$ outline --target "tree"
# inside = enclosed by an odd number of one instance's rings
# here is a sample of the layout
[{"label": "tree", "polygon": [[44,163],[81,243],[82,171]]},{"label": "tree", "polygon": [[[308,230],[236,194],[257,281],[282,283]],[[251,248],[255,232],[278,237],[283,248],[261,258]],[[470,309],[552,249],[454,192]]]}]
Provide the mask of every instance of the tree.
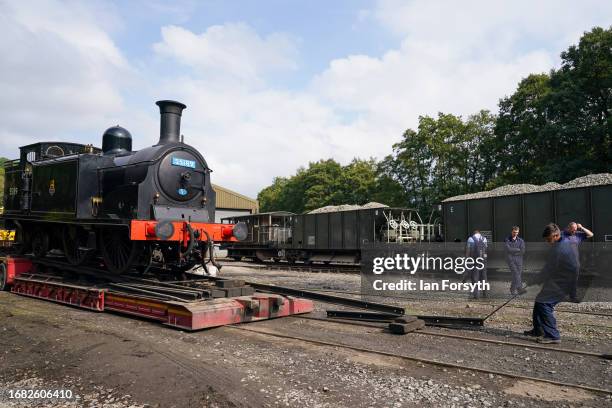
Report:
[{"label": "tree", "polygon": [[551,148],[557,144],[555,132],[550,131],[548,116],[548,99],[551,92],[550,77],[546,74],[532,74],[521,81],[513,95],[502,99],[499,104],[500,109],[495,129],[496,140],[494,149],[495,160],[498,164],[499,177],[494,184],[520,183],[529,182],[538,183],[544,182],[548,173],[547,164],[543,162]]},{"label": "tree", "polygon": [[559,135],[559,155],[564,158],[564,165],[555,169],[560,173],[563,181],[589,173],[610,171],[612,167],[612,26],[606,30],[598,26],[582,36],[577,46],[573,45],[561,54],[562,61],[561,68],[551,73],[551,86],[553,90],[549,102],[551,106],[551,124]]},{"label": "tree", "polygon": [[400,185],[384,174],[374,159],[365,160],[355,159],[345,167],[331,159],[309,163],[308,168],[299,168],[295,175],[288,178],[275,178],[273,184],[263,189],[258,195],[260,206],[262,212],[283,210],[298,213],[329,205],[352,204],[364,204],[370,201],[379,201],[385,204],[395,206],[405,206],[405,195]]},{"label": "tree", "polygon": [[261,190],[257,196],[261,212],[266,212],[271,211],[278,210],[282,208],[288,208],[281,201],[281,195],[289,180],[283,177],[277,177],[273,179],[273,184]]},{"label": "tree", "polygon": [[594,28],[591,32],[585,33],[577,45],[573,45],[561,54],[562,63],[559,70],[551,70],[550,74],[533,74],[522,80],[514,94],[501,100],[499,117],[495,129],[499,178],[490,184],[564,182],[583,175],[599,172],[609,172],[612,166],[612,29]]},{"label": "tree", "polygon": [[450,196],[481,190],[495,173],[495,166],[491,160],[494,149],[494,139],[493,132],[495,117],[487,111],[482,111],[465,119],[449,114],[439,113],[437,118],[426,116],[420,118],[417,132],[409,128],[404,134],[402,141],[393,146],[393,154],[385,158],[382,165],[384,173],[403,187],[408,197],[408,204],[425,213],[431,211],[433,205]]}]

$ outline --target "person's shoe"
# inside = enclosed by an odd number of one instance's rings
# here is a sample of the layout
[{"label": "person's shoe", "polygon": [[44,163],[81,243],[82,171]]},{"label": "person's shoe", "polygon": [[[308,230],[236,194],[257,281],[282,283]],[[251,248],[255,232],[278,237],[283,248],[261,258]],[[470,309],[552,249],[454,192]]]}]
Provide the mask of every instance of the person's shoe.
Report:
[{"label": "person's shoe", "polygon": [[540,332],[535,330],[536,329],[530,329],[532,330],[524,331],[523,334],[527,336],[539,338],[543,336],[544,335]]},{"label": "person's shoe", "polygon": [[527,291],[525,288],[520,288],[517,293],[518,295],[522,295],[528,292]]},{"label": "person's shoe", "polygon": [[510,291],[511,296],[517,295],[517,292],[513,290]]},{"label": "person's shoe", "polygon": [[537,342],[541,344],[560,344],[561,342],[561,340],[559,339],[555,339],[543,337],[541,337],[537,339]]}]

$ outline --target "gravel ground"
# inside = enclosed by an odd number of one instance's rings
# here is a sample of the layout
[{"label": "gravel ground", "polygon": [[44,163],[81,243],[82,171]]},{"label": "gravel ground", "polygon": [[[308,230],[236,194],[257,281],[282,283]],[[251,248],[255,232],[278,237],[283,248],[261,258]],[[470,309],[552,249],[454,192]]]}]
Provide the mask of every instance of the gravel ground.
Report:
[{"label": "gravel ground", "polygon": [[[608,388],[612,366],[608,360],[530,349],[528,341],[515,334],[526,327],[530,313],[529,309],[510,308],[497,315],[483,332],[451,331],[456,334],[464,334],[526,342],[525,347],[507,347],[418,334],[394,336],[375,328],[293,318],[281,319],[189,333],[166,328],[158,324],[107,313],[99,314],[0,292],[0,367],[0,407],[146,407],[208,407],[259,406],[342,407],[508,407],[547,406],[551,407],[610,406],[611,398],[582,390],[427,364],[407,360],[247,332],[243,328],[354,345],[402,355],[418,356],[460,364],[488,367],[559,380],[569,380]],[[342,290],[358,290],[360,284],[358,275],[272,271],[257,271],[234,264],[223,269],[222,275],[293,286]],[[610,351],[610,317],[558,314],[566,348]],[[477,314],[491,309],[491,305],[461,300],[428,300],[408,303],[416,311],[446,313],[457,310]],[[70,389],[76,397],[70,401],[17,401],[8,399],[8,389]],[[316,303],[318,315],[328,306]],[[586,308],[590,305],[563,305],[574,308]],[[591,306],[596,310],[607,308],[606,304]],[[378,299],[384,301],[408,302],[396,299]]]},{"label": "gravel ground", "polygon": [[[109,408],[144,408],[146,405],[134,404],[130,394],[122,395],[118,394],[114,389],[106,389],[102,386],[89,384],[85,392],[85,387],[80,378],[66,376],[58,380],[49,380],[38,377],[35,370],[23,372],[22,375],[23,379],[19,380],[8,381],[0,383],[0,390],[4,388],[5,392],[0,397],[0,407],[13,407],[18,408],[35,406],[49,408],[61,406],[62,407],[103,406]],[[8,390],[70,390],[71,393],[70,398],[54,398],[37,400],[25,398],[23,399],[9,399]]]}]

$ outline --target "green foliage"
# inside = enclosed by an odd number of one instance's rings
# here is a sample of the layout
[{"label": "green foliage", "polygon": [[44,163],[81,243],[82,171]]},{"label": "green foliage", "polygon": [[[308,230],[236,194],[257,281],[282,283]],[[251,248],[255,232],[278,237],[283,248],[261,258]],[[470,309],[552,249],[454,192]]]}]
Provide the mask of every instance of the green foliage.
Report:
[{"label": "green foliage", "polygon": [[562,67],[547,74],[531,75],[520,82],[515,94],[501,100],[499,118],[495,129],[497,150],[495,160],[499,165],[499,177],[494,184],[515,183],[544,183],[550,181],[564,182],[586,174],[612,171],[612,29],[594,28],[591,32],[585,33],[578,45],[573,45],[561,54]]},{"label": "green foliage", "polygon": [[495,117],[487,111],[482,111],[464,121],[459,117],[453,115],[439,113],[437,119],[427,116],[419,118],[418,131],[409,129],[404,133],[402,141],[393,146],[393,153],[384,160],[383,171],[389,178],[398,182],[408,194],[408,204],[426,213],[432,210],[432,205],[449,196],[480,190],[485,186],[492,174],[490,160],[492,146]]},{"label": "green foliage", "polygon": [[547,101],[551,91],[549,74],[533,74],[522,80],[514,94],[500,101],[500,110],[495,129],[496,139],[495,148],[496,158],[501,174],[496,184],[523,182],[527,179],[540,184],[545,177],[545,171],[539,161],[545,157],[554,136],[549,134],[547,119]]},{"label": "green foliage", "polygon": [[275,178],[273,184],[263,189],[258,195],[261,212],[285,210],[300,213],[328,205],[336,205],[348,203],[355,204],[364,204],[370,201],[379,201],[389,205],[405,205],[405,196],[402,191],[401,186],[381,172],[379,167],[373,159],[367,160],[354,159],[349,165],[342,166],[333,159],[309,163],[308,168],[300,168],[295,175],[288,178]]}]

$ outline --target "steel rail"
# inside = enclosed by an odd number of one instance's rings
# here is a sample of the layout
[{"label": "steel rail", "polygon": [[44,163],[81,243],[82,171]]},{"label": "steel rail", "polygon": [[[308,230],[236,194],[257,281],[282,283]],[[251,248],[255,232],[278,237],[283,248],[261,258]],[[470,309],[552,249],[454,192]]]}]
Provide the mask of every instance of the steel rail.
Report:
[{"label": "steel rail", "polygon": [[[589,356],[608,360],[612,360],[612,354],[600,353],[583,350],[570,349],[566,348],[549,347],[539,344],[525,343],[492,339],[477,337],[467,336],[449,333],[443,333],[434,331],[430,331],[426,329],[420,329],[408,334],[416,334],[443,337],[494,344],[512,346],[557,352]],[[308,316],[299,316],[289,316],[292,318],[328,322],[340,324],[352,325],[365,327],[385,329],[388,325],[383,321],[379,321],[378,324],[374,322],[369,323],[360,321],[351,321],[332,319],[320,318]]]},{"label": "steel rail", "polygon": [[171,296],[182,299],[185,301],[203,299],[202,292],[190,291],[182,291],[172,288],[163,287],[159,286],[151,286],[139,284],[126,283],[118,284],[114,283],[110,283],[111,286],[124,288],[130,290],[138,291],[145,290],[141,293],[147,293],[151,294],[156,293],[165,296]]},{"label": "steel rail", "polygon": [[394,358],[434,365],[456,369],[465,370],[497,375],[508,378],[546,383],[558,386],[582,389],[589,391],[603,394],[612,395],[612,390],[585,385],[558,381],[523,375],[510,373],[497,370],[474,367],[453,363],[419,357],[400,354],[395,354],[387,352],[333,342],[311,339],[299,336],[294,336],[263,330],[259,330],[233,325],[228,325],[227,328],[280,338],[292,340],[296,340],[325,347],[336,347],[343,348],[359,352],[379,355]]},{"label": "steel rail", "polygon": [[451,338],[466,340],[471,341],[513,346],[520,347],[524,347],[542,350],[589,356],[608,360],[612,360],[612,354],[599,353],[583,350],[579,350],[564,348],[549,347],[538,344],[523,343],[519,342],[490,339],[480,338],[475,337],[458,335],[450,333],[439,333],[426,330],[413,331],[414,334],[419,334]]},{"label": "steel rail", "polygon": [[[435,301],[441,299],[433,299],[392,295],[387,295],[372,293],[365,293],[350,291],[345,291],[329,289],[319,289],[305,288],[302,290],[308,290],[320,292],[336,293],[359,296],[386,297],[387,298],[408,300],[427,301]],[[608,317],[612,317],[612,313],[575,310],[570,310],[563,308],[556,308],[555,312],[563,313],[578,314],[590,315]],[[509,304],[504,307],[518,308],[528,310],[532,308],[532,306],[518,305],[511,305]],[[480,306],[496,306],[497,304],[488,302],[484,303],[479,301],[474,303]]]},{"label": "steel rail", "polygon": [[[434,326],[454,328],[480,327],[484,326],[485,319],[478,317],[466,317],[444,316],[440,316],[422,315],[414,314],[415,317],[425,321],[426,325],[430,326]],[[389,323],[400,316],[392,314],[337,310],[327,310],[327,316],[332,318],[353,320],[376,321],[380,321]]]},{"label": "steel rail", "polygon": [[[367,294],[359,292],[317,289],[316,289],[317,291],[324,292],[348,294],[364,296],[371,296],[393,298],[409,300],[430,300],[427,299],[394,295],[388,295],[373,293],[369,293]],[[570,310],[561,308],[554,311],[557,312],[601,316],[608,317],[612,317],[612,313],[598,312],[574,310]],[[280,265],[271,269],[265,266],[248,265],[233,265],[230,263],[225,263],[225,265],[230,266],[242,267],[254,269],[281,270],[288,270],[286,271],[299,270],[300,266],[297,267],[293,266],[294,269],[280,268],[284,265]],[[530,306],[516,305],[507,305],[510,307],[524,309],[530,309]],[[494,306],[497,304],[489,303],[484,303],[478,302],[479,305],[487,305]],[[323,265],[321,269],[326,268]],[[308,267],[304,267],[303,269],[308,269]],[[304,289],[308,291],[313,289]],[[430,299],[434,301],[438,299]]]},{"label": "steel rail", "polygon": [[[398,317],[405,314],[405,309],[399,306],[370,302],[330,295],[309,291],[296,289],[274,285],[264,284],[247,281],[243,282],[259,291],[283,295],[288,296],[292,296],[315,300],[327,303],[335,304],[362,309],[374,310],[386,313],[394,314]],[[219,281],[228,280],[227,278],[211,277],[206,277],[213,281]]]},{"label": "steel rail", "polygon": [[186,299],[179,297],[174,296],[167,294],[163,294],[158,292],[132,287],[128,285],[116,283],[108,283],[108,285],[120,289],[130,291],[138,293],[142,293],[148,295],[152,295],[152,296],[164,298],[168,300],[173,300],[185,303]]}]

